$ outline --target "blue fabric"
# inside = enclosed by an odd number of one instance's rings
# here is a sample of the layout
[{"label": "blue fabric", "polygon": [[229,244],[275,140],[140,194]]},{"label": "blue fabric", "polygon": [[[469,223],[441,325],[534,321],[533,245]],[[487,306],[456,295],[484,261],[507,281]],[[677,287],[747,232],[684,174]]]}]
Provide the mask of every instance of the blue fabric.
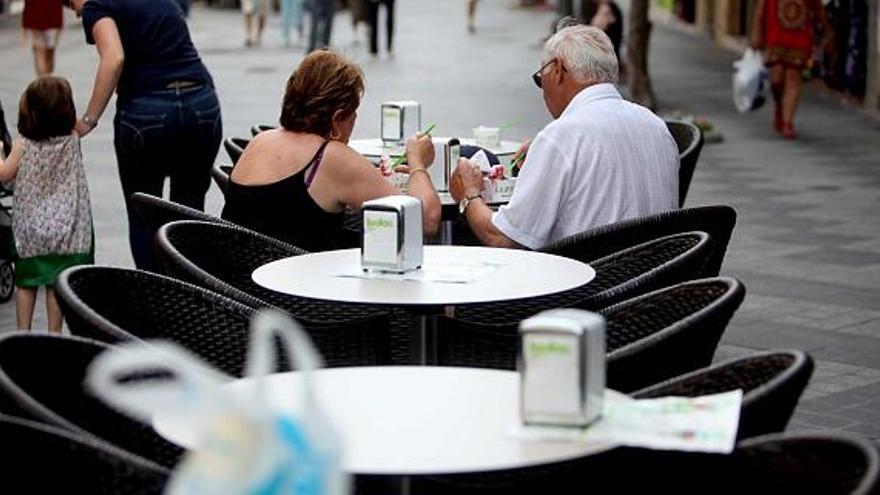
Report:
[{"label": "blue fabric", "polygon": [[108,17],[114,20],[120,35],[125,55],[125,63],[117,88],[119,98],[129,98],[147,91],[163,89],[172,81],[191,81],[204,84],[214,85],[191,40],[181,7],[176,0],[88,0],[83,7],[82,17],[87,43],[94,44],[92,29],[99,20]]},{"label": "blue fabric", "polygon": [[154,232],[149,229],[132,207],[130,197],[136,191],[161,197],[165,179],[170,177],[170,200],[200,210],[204,209],[204,198],[210,183],[210,172],[222,139],[222,123],[219,101],[213,87],[205,85],[191,88],[161,90],[147,93],[119,102],[114,123],[114,144],[122,187],[126,201],[131,248],[136,267],[154,272],[158,267],[152,248]]}]

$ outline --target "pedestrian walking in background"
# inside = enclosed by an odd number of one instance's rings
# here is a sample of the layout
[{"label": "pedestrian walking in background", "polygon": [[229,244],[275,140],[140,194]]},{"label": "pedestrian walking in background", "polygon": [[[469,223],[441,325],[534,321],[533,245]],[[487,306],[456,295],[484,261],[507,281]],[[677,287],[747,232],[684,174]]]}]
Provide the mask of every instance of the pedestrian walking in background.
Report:
[{"label": "pedestrian walking in background", "polygon": [[63,25],[63,8],[60,0],[26,0],[22,17],[22,26],[24,33],[30,37],[31,44],[33,51],[36,74],[40,76],[54,72],[55,52]]},{"label": "pedestrian walking in background", "polygon": [[271,7],[271,0],[241,0],[241,10],[244,16],[245,32],[246,37],[245,42],[245,46],[257,46],[261,44],[262,36],[268,14]]},{"label": "pedestrian walking in background", "polygon": [[348,4],[351,11],[352,23],[352,28],[354,35],[354,44],[358,45],[361,38],[360,26],[367,26],[368,30],[367,13],[367,0],[349,0]]},{"label": "pedestrian walking in background", "polygon": [[616,55],[619,61],[622,60],[620,49],[622,44],[623,34],[623,17],[620,7],[612,0],[605,0],[593,1],[585,0],[582,5],[582,18],[587,24],[602,29],[609,37],[612,43]]},{"label": "pedestrian walking in background", "polygon": [[764,49],[764,63],[770,69],[771,88],[775,102],[773,128],[786,139],[796,139],[796,133],[793,122],[800,94],[802,72],[811,66],[813,50],[814,30],[818,25],[824,33],[826,44],[830,39],[831,29],[820,0],[758,0],[753,21],[751,43],[753,49]]},{"label": "pedestrian walking in background", "polygon": [[170,178],[170,200],[202,211],[210,180],[210,174],[222,137],[222,124],[220,106],[211,77],[192,42],[186,23],[175,0],[65,0],[82,18],[87,42],[96,45],[100,60],[88,106],[77,123],[78,134],[85,136],[97,125],[114,90],[117,94],[117,109],[114,121],[114,146],[128,215],[131,250],[136,267],[148,270],[156,270],[151,233],[133,209],[130,198],[135,191],[162,197],[164,182]]},{"label": "pedestrian walking in background", "polygon": [[291,45],[291,29],[295,28],[297,32],[297,38],[298,42],[302,42],[303,38],[303,0],[281,0],[282,34],[285,46]]},{"label": "pedestrian walking in background", "polygon": [[335,14],[336,4],[336,0],[308,0],[309,9],[311,13],[311,30],[309,38],[309,42],[306,52],[307,54],[317,49],[329,47],[330,43],[333,22]]},{"label": "pedestrian walking in background", "polygon": [[467,28],[470,33],[475,33],[476,30],[475,25],[475,21],[477,0],[467,0]]},{"label": "pedestrian walking in background", "polygon": [[79,136],[74,130],[77,118],[69,82],[62,78],[48,74],[40,77],[28,86],[20,101],[18,120],[19,139],[15,141],[12,152],[7,160],[0,159],[0,182],[16,181],[12,227],[16,253],[15,270],[17,327],[23,331],[31,328],[38,287],[45,287],[48,328],[50,332],[60,333],[62,328],[62,314],[53,289],[58,273],[71,266],[94,263],[93,228],[88,187],[82,157]]},{"label": "pedestrian walking in background", "polygon": [[394,13],[394,0],[367,0],[367,15],[370,33],[370,53],[373,57],[378,55],[378,50],[379,8],[380,4],[385,6],[386,18],[386,46],[388,54],[393,54]]}]

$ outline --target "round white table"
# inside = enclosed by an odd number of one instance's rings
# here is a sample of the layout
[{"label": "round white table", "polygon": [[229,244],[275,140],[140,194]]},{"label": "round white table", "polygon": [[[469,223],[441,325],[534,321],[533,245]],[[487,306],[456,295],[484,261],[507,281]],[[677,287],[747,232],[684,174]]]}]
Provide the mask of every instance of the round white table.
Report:
[{"label": "round white table", "polygon": [[424,246],[422,273],[426,274],[465,267],[465,273],[483,271],[481,275],[468,282],[458,283],[368,276],[361,270],[359,249],[353,249],[321,252],[281,259],[261,266],[252,273],[252,279],[258,284],[271,290],[300,297],[335,302],[403,307],[418,316],[414,331],[414,353],[417,361],[425,365],[435,360],[435,334],[437,318],[447,306],[494,302],[530,298],[564,292],[589,283],[595,276],[595,271],[588,265],[576,260],[534,251],[466,246]]},{"label": "round white table", "polygon": [[[381,156],[386,155],[393,157],[402,155],[405,150],[405,146],[395,144],[387,145],[379,138],[369,138],[365,139],[354,139],[349,141],[349,146],[360,154],[368,158],[381,158]],[[512,157],[517,151],[521,145],[521,142],[502,140],[497,147],[485,148],[500,158],[505,157]],[[461,145],[476,145],[475,140],[468,138],[460,138]],[[433,137],[440,142],[446,142],[450,138],[444,137]]]},{"label": "round white table", "polygon": [[[610,449],[613,444],[524,440],[511,434],[519,424],[519,373],[509,371],[441,367],[355,367],[318,370],[313,374],[317,404],[343,442],[343,468],[354,474],[404,475],[468,473],[536,466],[583,457]],[[295,411],[302,390],[301,373],[292,372],[267,376],[269,403],[280,411]],[[186,447],[194,446],[194,427],[168,413],[154,417],[153,426],[159,434],[173,442]],[[242,379],[225,386],[229,394],[245,394],[254,383],[254,379]],[[624,395],[606,389],[606,400],[627,400]]]}]

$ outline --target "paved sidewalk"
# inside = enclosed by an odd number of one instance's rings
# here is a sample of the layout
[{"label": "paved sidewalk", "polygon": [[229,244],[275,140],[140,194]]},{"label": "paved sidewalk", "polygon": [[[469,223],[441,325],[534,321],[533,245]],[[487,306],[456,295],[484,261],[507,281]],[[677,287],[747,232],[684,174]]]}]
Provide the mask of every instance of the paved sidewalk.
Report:
[{"label": "paved sidewalk", "polygon": [[[800,140],[785,142],[772,133],[768,108],[748,115],[735,114],[730,98],[730,65],[735,55],[712,46],[707,40],[658,25],[654,32],[651,59],[656,91],[664,111],[677,110],[707,118],[724,134],[725,142],[705,146],[691,189],[688,205],[721,203],[735,206],[739,213],[738,226],[730,246],[724,272],[741,278],[749,289],[745,303],[731,324],[716,358],[721,359],[763,349],[792,348],[808,350],[817,361],[817,370],[790,427],[855,431],[876,439],[880,434],[880,250],[880,218],[876,214],[880,181],[880,118],[840,105],[833,97],[808,89],[797,118]],[[415,99],[422,102],[425,122],[438,122],[438,135],[468,135],[472,126],[520,122],[505,131],[505,138],[518,139],[533,135],[549,120],[539,92],[528,79],[539,63],[539,39],[545,34],[554,14],[513,9],[514,0],[482,0],[478,7],[477,34],[466,34],[464,1],[411,0],[397,3],[397,32],[395,57],[368,58],[363,41],[355,45],[347,12],[337,16],[333,43],[364,66],[367,88],[354,137],[378,135],[378,104],[387,99]],[[195,7],[190,25],[195,41],[218,84],[226,136],[246,135],[251,124],[276,122],[284,83],[301,55],[302,47],[285,48],[281,46],[278,17],[271,18],[262,49],[244,49],[240,13]],[[83,141],[96,224],[98,262],[129,266],[125,219],[112,148],[112,106],[95,132]],[[8,21],[0,24],[0,98],[12,116],[20,93],[32,76],[30,52],[16,47],[18,31]],[[96,61],[95,49],[85,46],[75,21],[62,38],[57,71],[71,79],[79,109],[86,103]],[[0,329],[14,329],[14,304],[0,305]],[[220,194],[211,189],[208,211],[219,212]],[[45,322],[38,305],[38,325]]]}]

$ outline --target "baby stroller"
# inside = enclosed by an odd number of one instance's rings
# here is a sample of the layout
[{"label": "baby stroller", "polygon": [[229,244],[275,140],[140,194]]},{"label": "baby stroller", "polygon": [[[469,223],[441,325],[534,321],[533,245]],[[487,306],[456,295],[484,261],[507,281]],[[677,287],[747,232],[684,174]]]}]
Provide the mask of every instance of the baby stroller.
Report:
[{"label": "baby stroller", "polygon": [[[0,184],[0,302],[6,302],[11,298],[14,291],[14,269],[12,264],[14,243],[12,235],[12,222],[11,207],[8,200],[12,195],[12,189]],[[11,150],[11,137],[6,126],[2,105],[0,103],[0,154],[7,157]]]}]

